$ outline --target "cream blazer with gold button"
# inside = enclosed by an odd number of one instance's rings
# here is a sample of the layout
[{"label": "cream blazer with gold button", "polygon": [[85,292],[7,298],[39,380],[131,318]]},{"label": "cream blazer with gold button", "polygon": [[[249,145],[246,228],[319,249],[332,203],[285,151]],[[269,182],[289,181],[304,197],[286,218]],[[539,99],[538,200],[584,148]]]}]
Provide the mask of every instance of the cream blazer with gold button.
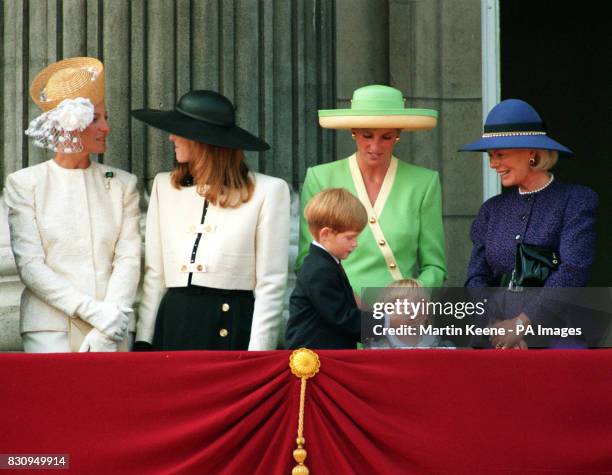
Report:
[{"label": "cream blazer with gold button", "polygon": [[[189,273],[192,272],[192,285],[224,289],[254,290],[255,299],[249,350],[275,350],[280,326],[288,268],[288,252],[290,221],[289,188],[283,180],[258,173],[251,174],[255,184],[254,193],[250,200],[236,208],[225,208],[210,204],[203,224],[201,224],[204,200],[197,192],[195,186],[176,189],[171,184],[170,173],[160,173],[155,178],[148,207],[145,247],[145,272],[136,337],[137,341],[152,341],[158,307],[165,290],[170,287],[187,287]],[[198,232],[202,234],[193,264],[191,254]]]},{"label": "cream blazer with gold button", "polygon": [[[139,232],[139,195],[136,187],[137,177],[122,170],[92,162],[87,169],[68,169],[60,167],[53,159],[18,171],[7,176],[4,194],[8,210],[11,244],[20,276],[25,286],[21,299],[20,314],[20,332],[43,331],[69,331],[69,319],[86,296],[122,304],[131,307],[137,290],[140,273],[141,240]],[[104,176],[111,171],[112,177]]]}]

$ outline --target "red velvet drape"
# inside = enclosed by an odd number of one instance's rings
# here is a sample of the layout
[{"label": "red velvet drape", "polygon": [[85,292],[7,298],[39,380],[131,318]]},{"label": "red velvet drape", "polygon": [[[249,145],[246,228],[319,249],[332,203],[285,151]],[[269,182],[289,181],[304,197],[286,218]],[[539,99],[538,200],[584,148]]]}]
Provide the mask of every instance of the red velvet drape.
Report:
[{"label": "red velvet drape", "polygon": [[[612,350],[536,351],[365,350],[361,351],[320,351],[321,371],[308,382],[305,423],[307,463],[312,475],[439,473],[588,473],[612,471]],[[144,354],[0,355],[0,454],[70,453],[70,474],[290,474],[297,427],[299,381],[288,369],[289,351],[270,352],[177,352]]]}]

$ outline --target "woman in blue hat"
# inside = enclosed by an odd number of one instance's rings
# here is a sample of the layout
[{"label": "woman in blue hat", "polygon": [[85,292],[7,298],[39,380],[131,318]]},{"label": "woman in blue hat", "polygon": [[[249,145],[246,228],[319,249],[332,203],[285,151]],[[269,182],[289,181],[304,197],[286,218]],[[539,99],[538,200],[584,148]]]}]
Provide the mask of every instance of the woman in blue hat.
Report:
[{"label": "woman in blue hat", "polygon": [[[352,286],[356,293],[367,287],[384,287],[392,282],[406,278],[415,278],[425,287],[441,287],[446,277],[446,269],[440,181],[436,171],[414,165],[394,157],[393,151],[402,131],[421,131],[433,129],[437,123],[437,110],[406,108],[402,91],[385,85],[368,85],[354,91],[350,109],[319,110],[319,124],[325,128],[349,130],[356,145],[356,152],[347,158],[309,168],[307,172],[301,194],[302,209],[315,194],[326,188],[343,187],[358,197],[368,213],[368,225],[358,238],[359,245],[343,265]],[[300,267],[313,239],[302,215],[300,223],[300,241],[296,268]]]},{"label": "woman in blue hat", "polygon": [[270,147],[267,143],[235,124],[235,107],[226,97],[213,91],[199,90],[183,94],[173,111],[137,110],[132,112],[134,117],[154,127],[170,133],[169,139],[174,145],[176,164],[172,172],[158,173],[153,183],[147,216],[144,282],[134,349],[182,350],[271,350],[276,348],[286,286],[289,233],[289,188],[283,180],[262,174],[250,172],[245,162],[243,150],[263,151]]},{"label": "woman in blue hat", "polygon": [[[549,137],[544,123],[533,107],[521,100],[507,99],[495,106],[488,115],[481,138],[461,148],[461,151],[483,151],[489,154],[491,168],[497,172],[503,186],[512,189],[486,201],[481,207],[471,229],[473,247],[465,286],[470,287],[496,287],[513,281],[512,274],[515,270],[515,257],[519,248],[534,249],[541,255],[549,253],[551,265],[543,275],[542,281],[530,284],[548,287],[580,287],[586,285],[595,256],[595,218],[598,201],[596,193],[587,187],[565,183],[555,178],[550,170],[557,162],[559,156],[572,156],[572,151]],[[531,321],[530,309],[525,308],[516,318],[505,320],[503,324],[513,329],[516,324],[526,325]],[[514,347],[519,337],[504,340],[500,338],[492,340],[497,347]]]}]

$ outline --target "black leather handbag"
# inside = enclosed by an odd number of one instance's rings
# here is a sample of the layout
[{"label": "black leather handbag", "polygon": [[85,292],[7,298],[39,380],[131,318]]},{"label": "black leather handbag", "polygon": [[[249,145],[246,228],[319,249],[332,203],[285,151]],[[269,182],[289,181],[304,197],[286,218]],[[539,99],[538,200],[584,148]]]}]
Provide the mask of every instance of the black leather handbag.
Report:
[{"label": "black leather handbag", "polygon": [[557,251],[548,248],[531,245],[518,242],[515,255],[515,265],[507,285],[509,290],[520,291],[525,287],[542,287],[551,273],[557,269],[560,263]]}]

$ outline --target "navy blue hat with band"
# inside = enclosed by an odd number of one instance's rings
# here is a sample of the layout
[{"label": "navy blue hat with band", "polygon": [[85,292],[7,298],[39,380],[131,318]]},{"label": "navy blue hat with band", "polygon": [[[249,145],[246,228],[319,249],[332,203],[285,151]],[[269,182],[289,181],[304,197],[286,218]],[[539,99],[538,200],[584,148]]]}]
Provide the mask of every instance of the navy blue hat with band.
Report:
[{"label": "navy blue hat with band", "polygon": [[561,155],[572,156],[573,152],[548,136],[545,124],[533,107],[524,101],[516,99],[507,99],[496,105],[489,113],[486,119],[483,133],[480,139],[461,147],[459,151],[485,151],[493,149],[540,149],[557,151]]}]

